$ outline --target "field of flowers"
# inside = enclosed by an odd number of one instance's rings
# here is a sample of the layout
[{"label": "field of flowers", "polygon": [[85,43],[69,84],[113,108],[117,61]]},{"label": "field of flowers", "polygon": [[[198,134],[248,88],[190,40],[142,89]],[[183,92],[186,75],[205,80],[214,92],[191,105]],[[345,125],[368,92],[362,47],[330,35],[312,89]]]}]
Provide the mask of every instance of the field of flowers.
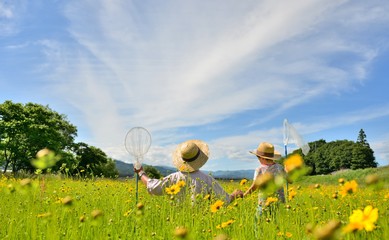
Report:
[{"label": "field of flowers", "polygon": [[[263,214],[257,220],[255,217],[257,198],[255,193],[246,198],[237,200],[228,205],[209,196],[198,196],[194,205],[190,199],[178,199],[176,195],[185,184],[168,189],[166,196],[150,196],[143,185],[139,185],[139,199],[136,203],[135,179],[119,180],[100,179],[88,180],[77,180],[51,175],[39,175],[32,178],[17,179],[4,176],[0,176],[0,239],[356,239],[389,239],[389,189],[374,175],[368,177],[364,183],[356,180],[340,178],[329,184],[320,183],[304,185],[292,184],[287,185],[288,198],[286,203],[279,203],[277,198],[269,197]],[[224,188],[231,193],[236,187],[245,191],[253,181],[221,181]]]},{"label": "field of flowers", "polygon": [[[195,200],[182,194],[187,187],[184,181],[166,187],[164,196],[150,196],[143,185],[138,188],[135,179],[117,180],[98,178],[94,179],[70,178],[62,175],[42,174],[44,169],[50,168],[58,158],[53,152],[44,149],[37,153],[37,158],[31,162],[37,169],[34,176],[27,178],[15,178],[3,175],[0,178],[0,239],[169,239],[347,239],[389,239],[389,192],[387,167],[382,171],[353,179],[361,171],[356,171],[338,178],[330,177],[325,180],[304,176],[309,170],[303,163],[301,156],[291,155],[284,163],[286,176],[261,175],[253,182],[243,179],[239,181],[222,181],[222,185],[229,193],[236,189],[247,190],[251,184],[255,184],[262,193],[267,197],[263,212],[260,216],[256,215],[257,201],[256,193],[228,204],[210,195],[197,195]],[[281,186],[287,194],[287,202],[281,203],[272,193]],[[312,184],[311,179],[319,180]]]}]

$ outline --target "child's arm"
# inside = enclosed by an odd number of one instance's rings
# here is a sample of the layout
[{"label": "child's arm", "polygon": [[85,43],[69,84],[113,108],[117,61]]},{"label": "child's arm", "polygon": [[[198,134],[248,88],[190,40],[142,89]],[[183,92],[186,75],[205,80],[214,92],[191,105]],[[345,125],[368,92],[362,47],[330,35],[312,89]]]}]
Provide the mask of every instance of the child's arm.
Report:
[{"label": "child's arm", "polygon": [[256,190],[257,188],[257,187],[254,183],[253,181],[253,183],[250,187],[244,194],[243,196],[245,197],[246,196],[250,194]]}]

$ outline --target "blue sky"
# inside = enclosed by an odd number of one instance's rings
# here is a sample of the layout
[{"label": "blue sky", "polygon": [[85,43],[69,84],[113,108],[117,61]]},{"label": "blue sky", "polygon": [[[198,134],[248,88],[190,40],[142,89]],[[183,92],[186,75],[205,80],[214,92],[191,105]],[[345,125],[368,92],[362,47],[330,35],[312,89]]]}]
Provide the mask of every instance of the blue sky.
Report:
[{"label": "blue sky", "polygon": [[[348,139],[356,142],[360,128],[364,130],[380,166],[389,164],[389,80],[389,14],[389,1],[382,0],[330,1],[297,0],[293,1],[166,1],[92,0],[33,0],[0,0],[0,102],[11,100],[16,103],[34,102],[45,105],[62,114],[79,129],[76,141],[102,148],[110,157],[128,162],[133,160],[124,147],[124,138],[128,130],[141,125],[150,131],[153,139],[152,145],[144,160],[147,164],[172,166],[171,154],[177,144],[188,139],[203,139],[210,146],[210,158],[203,170],[214,170],[254,169],[258,162],[250,153],[262,141],[272,142],[278,151],[283,153],[283,121],[287,118],[306,142],[322,139],[329,141]],[[288,151],[294,151],[297,147],[292,138],[288,144]]]}]

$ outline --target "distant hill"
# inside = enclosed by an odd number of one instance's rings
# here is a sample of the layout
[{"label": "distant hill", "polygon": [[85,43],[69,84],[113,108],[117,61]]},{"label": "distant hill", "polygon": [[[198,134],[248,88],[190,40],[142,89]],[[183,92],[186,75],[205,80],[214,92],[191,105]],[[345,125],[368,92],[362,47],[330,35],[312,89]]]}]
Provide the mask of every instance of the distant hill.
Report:
[{"label": "distant hill", "polygon": [[[218,179],[244,179],[242,178],[250,179],[252,178],[254,173],[254,169],[252,170],[247,170],[225,171],[203,171],[210,174],[215,178]],[[124,162],[119,160],[115,160],[115,162],[117,169],[119,173],[119,177],[132,177],[134,174],[133,168],[133,164],[131,163],[126,163]],[[152,166],[154,167],[164,176],[166,176],[176,171],[177,171],[176,168],[165,166]]]},{"label": "distant hill", "polygon": [[225,171],[217,171],[211,172],[211,174],[214,178],[219,179],[232,179],[236,180],[237,179],[241,179],[245,178],[248,179],[252,179],[254,174],[254,169],[252,170],[243,170]]},{"label": "distant hill", "polygon": [[[126,163],[122,161],[118,160],[115,160],[116,167],[119,173],[119,177],[130,177],[134,175],[133,166],[133,164],[131,163]],[[165,166],[152,166],[154,167],[164,176],[168,175],[176,171],[176,168]],[[144,164],[142,165],[146,166],[148,165]]]}]

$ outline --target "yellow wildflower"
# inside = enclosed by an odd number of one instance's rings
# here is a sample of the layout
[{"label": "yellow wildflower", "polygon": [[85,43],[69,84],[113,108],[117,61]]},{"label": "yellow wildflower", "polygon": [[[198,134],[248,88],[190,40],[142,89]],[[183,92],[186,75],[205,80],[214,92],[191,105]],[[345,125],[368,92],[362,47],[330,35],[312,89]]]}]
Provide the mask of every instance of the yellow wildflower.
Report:
[{"label": "yellow wildflower", "polygon": [[341,222],[338,220],[330,220],[328,223],[323,226],[316,228],[313,233],[315,239],[322,240],[333,239],[337,239],[336,237],[337,231],[340,227],[341,226]]},{"label": "yellow wildflower", "polygon": [[339,178],[338,181],[339,184],[342,185],[346,182],[345,181],[344,178]]},{"label": "yellow wildflower", "polygon": [[167,194],[172,195],[176,195],[179,191],[180,193],[181,188],[178,184],[174,184],[176,185],[172,185],[171,187],[166,187],[165,190]]},{"label": "yellow wildflower", "polygon": [[378,176],[374,174],[371,174],[365,177],[365,181],[367,185],[372,185],[377,184],[380,180]]},{"label": "yellow wildflower", "polygon": [[67,196],[63,198],[62,199],[61,203],[64,205],[70,206],[71,204],[72,206],[73,200],[70,196]]},{"label": "yellow wildflower", "polygon": [[173,184],[170,188],[173,195],[175,195],[179,192],[180,192],[181,189],[180,186],[179,187],[176,183],[174,186]]},{"label": "yellow wildflower", "polygon": [[289,192],[288,195],[288,199],[291,200],[297,195],[297,192],[292,188],[287,192]]},{"label": "yellow wildflower", "polygon": [[185,181],[182,180],[178,182],[177,181],[176,185],[181,188],[185,186],[186,185]]},{"label": "yellow wildflower", "polygon": [[265,173],[261,175],[258,175],[256,179],[255,180],[254,184],[260,189],[264,189],[272,182],[274,182],[274,177],[272,173],[268,172]]},{"label": "yellow wildflower", "polygon": [[269,197],[266,199],[265,206],[268,206],[273,203],[278,201],[278,198],[274,197]]},{"label": "yellow wildflower", "polygon": [[384,198],[387,199],[389,199],[389,193],[387,193]]},{"label": "yellow wildflower", "polygon": [[45,213],[39,214],[36,216],[39,218],[43,218],[51,216],[51,213],[49,212]]},{"label": "yellow wildflower", "polygon": [[358,185],[356,181],[354,180],[350,181],[349,181],[344,184],[341,189],[341,194],[343,197],[347,195],[347,194],[351,194],[356,192],[357,190]]},{"label": "yellow wildflower", "polygon": [[165,190],[167,194],[172,195],[173,193],[173,191],[171,187],[166,187]]},{"label": "yellow wildflower", "polygon": [[216,212],[224,205],[224,202],[220,200],[218,200],[212,205],[211,206],[211,212],[215,213]]},{"label": "yellow wildflower", "polygon": [[367,205],[363,211],[359,209],[358,210],[354,210],[352,215],[349,217],[350,223],[345,227],[344,231],[347,232],[366,229],[364,230],[368,231],[372,231],[376,228],[375,224],[378,219],[378,209],[374,208],[370,205]]},{"label": "yellow wildflower", "polygon": [[216,226],[218,227],[215,228],[219,229],[222,229],[228,227],[229,226],[234,222],[236,221],[232,219],[230,220],[229,220],[226,222],[224,222]]},{"label": "yellow wildflower", "polygon": [[240,182],[240,184],[241,186],[247,183],[247,179],[242,179]]},{"label": "yellow wildflower", "polygon": [[285,169],[286,172],[288,173],[303,166],[303,161],[301,155],[297,154],[293,154],[286,159],[284,163]]},{"label": "yellow wildflower", "polygon": [[104,214],[103,213],[101,210],[96,209],[91,212],[91,217],[92,215],[93,219],[96,219]]},{"label": "yellow wildflower", "polygon": [[203,199],[205,200],[209,200],[210,198],[210,194],[206,194],[208,195],[205,195]]},{"label": "yellow wildflower", "polygon": [[128,210],[130,211],[126,211],[123,215],[123,216],[127,217],[131,215],[132,211],[133,210]]},{"label": "yellow wildflower", "polygon": [[178,238],[186,238],[187,235],[189,231],[188,230],[188,229],[182,226],[178,227],[176,227],[174,231],[174,236]]}]

